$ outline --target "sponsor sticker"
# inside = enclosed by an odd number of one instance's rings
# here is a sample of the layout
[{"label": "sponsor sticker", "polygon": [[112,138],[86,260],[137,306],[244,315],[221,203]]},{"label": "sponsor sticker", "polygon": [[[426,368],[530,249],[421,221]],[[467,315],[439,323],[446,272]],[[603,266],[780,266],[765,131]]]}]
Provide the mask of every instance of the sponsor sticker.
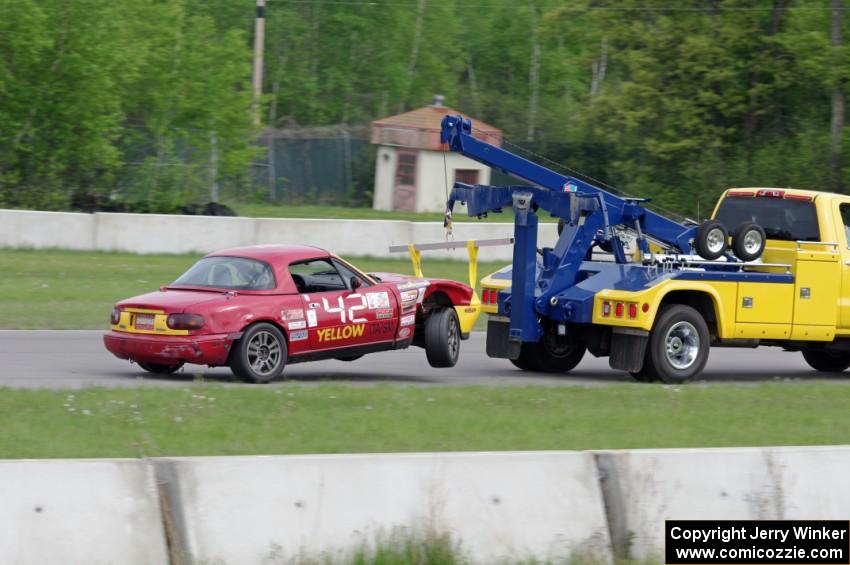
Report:
[{"label": "sponsor sticker", "polygon": [[299,331],[295,331],[290,333],[290,341],[300,341],[308,339],[308,330],[301,330]]},{"label": "sponsor sticker", "polygon": [[410,336],[411,331],[409,327],[404,327],[399,330],[398,335],[399,339],[404,339]]},{"label": "sponsor sticker", "polygon": [[411,290],[406,290],[401,292],[401,299],[403,303],[408,303],[417,301],[419,297],[419,289],[413,289]]},{"label": "sponsor sticker", "polygon": [[391,309],[382,309],[376,311],[376,318],[379,319],[385,319],[392,318],[393,316],[393,310]]},{"label": "sponsor sticker", "polygon": [[415,314],[409,314],[411,315],[402,316],[400,320],[400,324],[401,326],[405,326],[414,325],[415,323]]},{"label": "sponsor sticker", "polygon": [[360,324],[358,325],[351,325],[339,327],[327,328],[317,330],[317,334],[320,342],[324,342],[341,340],[354,338],[363,336],[365,328],[365,324]]},{"label": "sponsor sticker", "polygon": [[394,329],[394,325],[392,321],[385,321],[371,324],[370,323],[369,330],[370,335],[378,335],[390,333]]},{"label": "sponsor sticker", "polygon": [[303,320],[299,320],[301,321],[288,322],[287,327],[290,330],[296,330],[305,329],[306,327],[306,322]]},{"label": "sponsor sticker", "polygon": [[281,311],[281,319],[285,321],[300,320],[304,320],[304,313],[303,309],[285,309]]},{"label": "sponsor sticker", "polygon": [[313,310],[308,310],[306,314],[307,318],[307,323],[308,327],[315,327],[317,324],[317,315],[315,311]]},{"label": "sponsor sticker", "polygon": [[389,308],[390,304],[388,294],[387,292],[376,292],[374,293],[366,293],[366,298],[369,309],[384,309]]}]

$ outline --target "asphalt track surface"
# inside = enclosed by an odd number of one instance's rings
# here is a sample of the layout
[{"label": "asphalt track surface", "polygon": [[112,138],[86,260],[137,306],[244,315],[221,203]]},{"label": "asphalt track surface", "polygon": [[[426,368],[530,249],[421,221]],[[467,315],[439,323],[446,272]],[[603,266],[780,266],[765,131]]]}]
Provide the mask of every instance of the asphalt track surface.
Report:
[{"label": "asphalt track surface", "polygon": [[[353,362],[330,360],[288,366],[280,383],[292,382],[305,383],[330,382],[357,385],[380,383],[392,383],[425,386],[447,385],[525,386],[530,385],[557,386],[583,386],[633,382],[627,374],[610,370],[606,358],[598,359],[588,354],[573,372],[558,376],[520,371],[505,360],[487,358],[484,349],[484,333],[473,333],[470,340],[463,342],[460,361],[456,367],[449,369],[435,369],[428,366],[423,349],[414,347],[404,350],[372,354]],[[227,383],[235,382],[229,369],[186,365],[182,373],[166,376],[151,375],[131,363],[117,359],[103,348],[100,331],[0,331],[0,387],[29,388],[52,388],[168,386],[182,386],[194,380]],[[706,383],[729,382],[755,383],[778,380],[821,380],[850,384],[850,370],[845,378],[826,375],[811,370],[798,353],[765,347],[756,349],[713,348],[701,381]]]}]

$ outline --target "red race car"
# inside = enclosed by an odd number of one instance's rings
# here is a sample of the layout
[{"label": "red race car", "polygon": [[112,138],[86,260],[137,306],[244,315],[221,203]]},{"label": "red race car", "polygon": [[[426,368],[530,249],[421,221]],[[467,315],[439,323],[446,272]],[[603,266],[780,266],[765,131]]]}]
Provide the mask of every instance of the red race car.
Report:
[{"label": "red race car", "polygon": [[424,348],[429,363],[435,367],[452,367],[457,362],[461,339],[467,338],[481,307],[472,288],[456,281],[418,278],[386,273],[366,274],[329,252],[315,247],[292,245],[269,245],[230,249],[206,255],[173,283],[155,292],[123,300],[116,305],[111,314],[111,330],[103,336],[106,348],[119,358],[132,360],[151,373],[171,374],[185,363],[219,366],[229,365],[236,376],[261,384],[276,379],[289,363],[332,358],[351,362],[367,353],[406,348],[412,344]]}]

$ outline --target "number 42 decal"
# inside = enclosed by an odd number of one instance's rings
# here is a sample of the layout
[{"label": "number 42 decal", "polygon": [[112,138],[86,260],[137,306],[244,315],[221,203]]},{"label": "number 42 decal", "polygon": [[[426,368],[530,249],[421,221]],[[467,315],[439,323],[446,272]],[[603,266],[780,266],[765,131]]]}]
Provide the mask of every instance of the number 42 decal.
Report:
[{"label": "number 42 decal", "polygon": [[[353,323],[364,323],[368,321],[366,318],[360,318],[356,317],[356,312],[367,309],[367,302],[366,297],[358,293],[348,295],[344,298],[341,296],[338,297],[338,307],[331,306],[326,298],[322,296],[323,309],[330,314],[339,313],[341,323],[346,324],[346,314],[348,314],[348,320]],[[345,301],[349,299],[357,299],[361,304],[351,305],[346,310]]]}]

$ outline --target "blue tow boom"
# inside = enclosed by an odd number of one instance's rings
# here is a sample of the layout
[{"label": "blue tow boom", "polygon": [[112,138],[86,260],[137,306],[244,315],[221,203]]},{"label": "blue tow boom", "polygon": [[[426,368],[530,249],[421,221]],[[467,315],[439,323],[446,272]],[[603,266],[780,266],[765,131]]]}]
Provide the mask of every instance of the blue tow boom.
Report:
[{"label": "blue tow boom", "polygon": [[[574,177],[563,175],[472,136],[472,122],[460,116],[447,116],[442,120],[441,140],[451,150],[531,184],[500,187],[455,183],[447,203],[447,215],[452,212],[455,201],[465,202],[470,216],[479,216],[511,206],[515,215],[515,237],[511,291],[499,294],[499,314],[510,317],[507,357],[516,359],[522,342],[538,342],[545,333],[540,318],[561,322],[589,323],[592,317],[593,288],[581,288],[583,266],[594,244],[605,244],[612,252],[616,263],[600,267],[592,274],[601,274],[600,281],[620,284],[639,283],[647,276],[645,270],[628,261],[621,241],[613,230],[613,226],[624,226],[637,232],[636,244],[642,253],[649,254],[648,238],[682,254],[691,253],[696,227],[677,222],[640,206],[646,200],[619,196]],[[541,209],[564,221],[564,228],[554,248],[542,248],[542,263],[538,270],[537,251],[537,212]]]}]

